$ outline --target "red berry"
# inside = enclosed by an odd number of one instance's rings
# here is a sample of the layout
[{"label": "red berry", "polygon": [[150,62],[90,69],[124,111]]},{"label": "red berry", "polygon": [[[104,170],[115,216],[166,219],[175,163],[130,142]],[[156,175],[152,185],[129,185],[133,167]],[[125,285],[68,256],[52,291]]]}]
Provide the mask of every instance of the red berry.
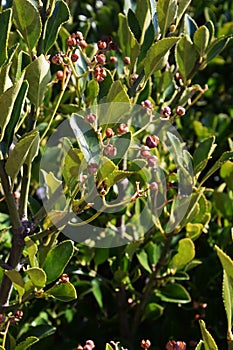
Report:
[{"label": "red berry", "polygon": [[128,126],[126,124],[122,123],[121,123],[117,129],[117,131],[119,134],[123,134],[127,132],[128,132]]},{"label": "red berry", "polygon": [[95,346],[95,345],[93,341],[91,340],[87,340],[86,343],[86,345],[88,345],[92,347],[92,350]]},{"label": "red berry", "polygon": [[97,43],[98,48],[99,50],[103,50],[107,48],[107,43],[105,41],[99,40]]},{"label": "red berry", "polygon": [[115,135],[114,131],[110,128],[107,128],[106,131],[106,137],[109,138],[113,137]]},{"label": "red berry", "polygon": [[149,349],[151,345],[151,342],[148,340],[142,340],[141,343],[141,347],[144,349]]},{"label": "red berry", "polygon": [[71,60],[72,62],[76,62],[78,60],[79,56],[76,54],[72,54],[71,56]]},{"label": "red berry", "polygon": [[186,111],[184,107],[180,106],[179,105],[176,109],[176,111],[177,115],[181,116],[185,115]]},{"label": "red berry", "polygon": [[173,340],[169,341],[166,345],[166,350],[185,350],[186,348],[186,343],[182,341],[176,341]]},{"label": "red berry", "polygon": [[153,107],[152,103],[150,102],[152,101],[146,100],[144,101],[142,101],[141,104],[144,109],[152,109]]},{"label": "red berry", "polygon": [[61,282],[64,283],[68,283],[69,282],[69,278],[68,274],[62,274],[62,275],[60,279]]},{"label": "red berry", "polygon": [[106,56],[103,54],[98,54],[100,55],[96,55],[96,61],[100,64],[102,65],[106,63]]},{"label": "red berry", "polygon": [[118,60],[117,57],[113,56],[111,56],[109,60],[110,60],[110,62],[115,64],[115,62],[116,64]]},{"label": "red berry", "polygon": [[125,57],[123,60],[123,61],[125,65],[129,65],[130,63],[130,57]]},{"label": "red berry", "polygon": [[110,144],[106,146],[104,150],[104,152],[107,156],[108,155],[112,157],[115,157],[117,154],[117,148]]},{"label": "red berry", "polygon": [[69,47],[76,46],[77,44],[77,42],[75,38],[71,36],[67,38],[66,41],[66,42]]},{"label": "red berry", "polygon": [[63,80],[64,74],[65,73],[61,70],[59,70],[56,72],[56,76],[58,80]]}]

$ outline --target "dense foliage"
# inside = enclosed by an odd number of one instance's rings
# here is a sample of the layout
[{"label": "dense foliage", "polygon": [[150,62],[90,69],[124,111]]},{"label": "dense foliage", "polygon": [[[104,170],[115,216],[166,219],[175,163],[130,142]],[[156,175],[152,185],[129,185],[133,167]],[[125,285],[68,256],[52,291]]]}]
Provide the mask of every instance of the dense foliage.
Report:
[{"label": "dense foliage", "polygon": [[231,1],[167,0],[84,1],[44,0],[15,0],[2,2],[0,16],[0,176],[1,180],[0,205],[0,282],[0,321],[1,337],[0,350],[49,349],[93,349],[92,341],[83,346],[87,339],[93,339],[98,349],[107,345],[108,350],[126,347],[133,349],[141,344],[142,348],[162,349],[233,350],[232,322],[233,300],[233,231],[233,144],[232,140],[233,52],[232,46],[233,8]]}]

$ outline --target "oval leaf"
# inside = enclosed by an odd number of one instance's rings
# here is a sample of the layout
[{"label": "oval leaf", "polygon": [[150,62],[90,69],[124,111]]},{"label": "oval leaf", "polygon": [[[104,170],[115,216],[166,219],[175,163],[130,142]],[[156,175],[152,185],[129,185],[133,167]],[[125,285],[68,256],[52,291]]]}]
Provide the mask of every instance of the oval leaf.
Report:
[{"label": "oval leaf", "polygon": [[29,277],[34,286],[39,288],[43,288],[46,284],[46,275],[44,271],[41,268],[35,267],[31,268],[30,268],[25,271],[26,273]]},{"label": "oval leaf", "polygon": [[57,285],[56,285],[47,291],[47,294],[61,301],[68,302],[77,298],[76,290],[75,289],[73,285],[69,282],[61,284]]},{"label": "oval leaf", "polygon": [[30,52],[31,52],[37,43],[41,34],[42,26],[40,15],[38,9],[33,5],[31,1],[27,0],[21,1],[23,0],[14,0],[13,5],[13,13],[14,23],[26,42]]},{"label": "oval leaf", "polygon": [[175,268],[178,268],[183,266],[192,260],[195,256],[195,248],[194,244],[190,238],[183,238],[185,239],[181,239],[178,244],[178,253],[174,255],[173,260],[172,258],[172,263]]},{"label": "oval leaf", "polygon": [[25,350],[30,348],[31,346],[39,341],[39,338],[33,336],[29,336],[31,337],[26,338],[26,340],[18,344],[15,348],[15,350]]},{"label": "oval leaf", "polygon": [[71,240],[67,240],[60,243],[51,250],[49,252],[45,260],[43,268],[47,276],[47,284],[48,284],[54,281],[59,278],[62,274],[66,266],[71,258],[73,254],[74,250],[73,242]]},{"label": "oval leaf", "polygon": [[52,47],[56,40],[59,33],[60,27],[61,29],[62,24],[66,23],[69,19],[70,15],[69,9],[66,3],[62,0],[57,0],[52,15],[49,19],[47,24],[45,37],[44,48],[45,55],[51,47]]},{"label": "oval leaf", "polygon": [[178,8],[176,0],[159,0],[157,5],[158,21],[159,26],[161,31],[162,37],[164,37],[168,29],[172,23],[173,23],[177,13],[177,8]]},{"label": "oval leaf", "polygon": [[180,304],[189,303],[191,300],[191,298],[189,294],[185,288],[181,285],[177,283],[170,283],[166,285],[166,286],[156,293],[156,295],[160,297],[162,301],[174,303],[182,303]]},{"label": "oval leaf", "polygon": [[198,54],[189,36],[185,34],[180,40],[176,46],[175,55],[177,64],[180,72],[185,83],[186,83],[189,78],[191,78],[191,77],[194,72],[198,57]]}]

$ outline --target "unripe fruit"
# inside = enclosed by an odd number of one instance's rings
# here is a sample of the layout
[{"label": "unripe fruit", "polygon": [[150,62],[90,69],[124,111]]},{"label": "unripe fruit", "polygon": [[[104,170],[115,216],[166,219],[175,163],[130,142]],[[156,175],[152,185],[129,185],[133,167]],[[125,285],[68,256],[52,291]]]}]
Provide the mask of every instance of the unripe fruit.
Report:
[{"label": "unripe fruit", "polygon": [[148,146],[142,146],[141,149],[140,153],[142,157],[147,158],[151,156],[150,149]]},{"label": "unripe fruit", "polygon": [[93,162],[93,163],[88,164],[88,168],[87,169],[89,174],[94,175],[97,173],[98,168],[98,164]]},{"label": "unripe fruit", "polygon": [[152,109],[153,107],[152,103],[150,102],[152,101],[146,100],[144,101],[142,101],[141,104],[144,109]]},{"label": "unripe fruit", "polygon": [[110,157],[115,157],[117,154],[117,148],[110,144],[106,146],[104,150],[105,155],[112,156]]},{"label": "unripe fruit", "polygon": [[154,148],[158,145],[159,141],[159,138],[155,135],[151,135],[153,136],[148,136],[146,139],[146,145],[150,148]]},{"label": "unripe fruit", "polygon": [[69,282],[69,278],[68,274],[62,274],[62,275],[60,279],[61,282],[64,283],[68,283]]},{"label": "unripe fruit", "polygon": [[61,70],[59,70],[56,72],[56,76],[58,80],[63,80],[64,74],[65,73]]},{"label": "unripe fruit", "polygon": [[96,119],[96,115],[92,113],[87,114],[84,118],[84,121],[90,124],[93,124],[94,123]]},{"label": "unripe fruit", "polygon": [[106,63],[106,56],[103,54],[98,54],[100,55],[96,55],[96,59],[97,63],[98,63],[102,65]]},{"label": "unripe fruit", "polygon": [[148,157],[147,159],[147,163],[148,167],[155,167],[157,165],[158,159],[157,157],[152,155],[153,156]]}]

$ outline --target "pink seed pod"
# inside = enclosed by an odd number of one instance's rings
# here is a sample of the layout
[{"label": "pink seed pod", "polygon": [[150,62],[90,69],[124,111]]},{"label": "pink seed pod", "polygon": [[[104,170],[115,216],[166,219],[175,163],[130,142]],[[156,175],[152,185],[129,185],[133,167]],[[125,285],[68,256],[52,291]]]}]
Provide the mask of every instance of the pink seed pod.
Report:
[{"label": "pink seed pod", "polygon": [[153,136],[148,136],[146,139],[146,145],[150,148],[154,148],[158,145],[159,141],[159,138],[155,135],[151,135]]},{"label": "pink seed pod", "polygon": [[162,117],[168,117],[166,118],[170,117],[171,113],[171,110],[169,106],[165,106],[162,110],[161,108],[160,115],[164,116]]},{"label": "pink seed pod", "polygon": [[130,62],[130,57],[124,57],[123,61],[125,65],[130,65],[131,61]]},{"label": "pink seed pod", "polygon": [[181,116],[185,115],[186,111],[184,107],[180,106],[179,105],[176,109],[176,111],[177,115]]}]

